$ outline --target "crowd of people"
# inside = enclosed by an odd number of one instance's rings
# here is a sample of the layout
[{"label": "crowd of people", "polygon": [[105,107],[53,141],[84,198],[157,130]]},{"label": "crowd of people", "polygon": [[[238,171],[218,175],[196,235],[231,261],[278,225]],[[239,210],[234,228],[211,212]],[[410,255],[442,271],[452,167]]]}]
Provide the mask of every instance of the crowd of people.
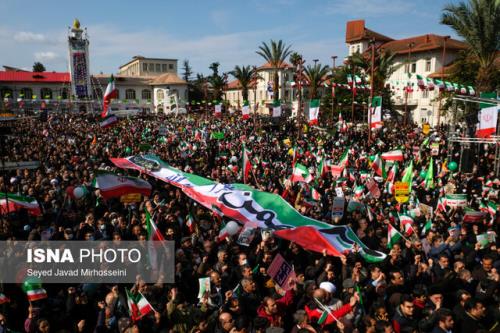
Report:
[{"label": "crowd of people", "polygon": [[[24,240],[137,240],[147,232],[144,208],[149,205],[155,210],[155,222],[166,240],[175,242],[175,283],[146,284],[139,277],[135,286],[82,283],[78,285],[43,284],[49,298],[29,303],[19,284],[2,284],[2,292],[10,301],[0,305],[0,332],[106,332],[113,333],[136,332],[346,332],[500,332],[500,252],[495,239],[487,244],[479,242],[477,236],[488,232],[499,235],[496,211],[472,220],[466,218],[468,208],[479,211],[482,203],[497,203],[500,183],[494,173],[495,145],[482,145],[471,160],[469,172],[447,169],[450,162],[460,160],[459,150],[448,144],[446,125],[425,135],[418,126],[388,123],[368,140],[366,127],[353,126],[326,129],[297,125],[297,120],[263,118],[243,120],[236,115],[213,116],[191,114],[174,117],[147,115],[121,120],[111,128],[101,128],[96,117],[84,114],[54,114],[45,122],[35,118],[20,119],[11,124],[13,135],[3,137],[3,161],[40,161],[40,168],[5,172],[0,181],[1,191],[36,198],[44,213],[38,217],[30,216],[26,211],[2,212],[0,238]],[[236,242],[237,235],[220,240],[217,236],[225,219],[193,202],[179,188],[137,172],[117,169],[108,159],[152,152],[175,168],[223,183],[242,183],[242,144],[249,152],[253,168],[247,183],[260,190],[279,194],[303,215],[332,224],[349,225],[367,247],[387,254],[386,260],[374,263],[365,262],[355,250],[336,257],[310,251],[274,235],[258,233],[247,247]],[[367,182],[366,172],[373,175],[373,156],[397,148],[405,155],[395,179],[401,179],[404,168],[413,160],[414,175],[409,203],[399,203],[382,178],[376,182],[381,194],[378,198],[370,191],[355,193],[354,188]],[[122,203],[119,199],[107,200],[91,184],[99,169],[143,177],[153,186],[152,194],[136,203]],[[329,172],[318,176],[309,184],[289,181],[295,162],[315,171],[321,159],[335,166],[347,149],[349,153],[345,174],[334,176]],[[143,294],[155,310],[138,320],[132,320],[125,295],[125,287]],[[282,289],[268,274],[267,269],[278,253],[293,266],[295,274]],[[413,213],[413,234],[388,247],[388,227],[400,228],[398,214],[401,210]],[[335,215],[332,208],[335,197],[340,194],[359,203],[358,209],[344,210],[343,216]],[[446,194],[467,194],[467,207],[437,207]],[[89,192],[79,200],[69,198],[68,188],[83,185]],[[198,297],[198,278],[210,277],[210,292]],[[428,170],[431,161],[434,165],[434,186],[425,187],[423,169]],[[321,195],[316,201],[309,200],[313,188]],[[189,226],[186,219],[191,213],[195,221]]]}]

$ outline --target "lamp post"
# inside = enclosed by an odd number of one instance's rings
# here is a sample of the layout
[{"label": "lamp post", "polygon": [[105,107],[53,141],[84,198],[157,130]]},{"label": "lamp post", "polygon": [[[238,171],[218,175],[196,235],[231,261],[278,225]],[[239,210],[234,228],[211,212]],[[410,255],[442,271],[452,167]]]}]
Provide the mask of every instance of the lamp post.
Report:
[{"label": "lamp post", "polygon": [[[407,106],[408,108],[408,94],[409,86],[408,82],[407,82],[405,90],[405,101],[404,112],[405,116],[404,124],[406,125],[408,121]],[[408,44],[409,50],[407,60],[407,65],[408,75],[410,78],[411,74],[411,64],[410,66],[411,51],[414,45],[414,42],[412,42]]]},{"label": "lamp post", "polygon": [[[445,65],[446,47],[446,43],[450,36],[444,36],[443,39],[443,48],[441,64],[441,79],[443,85],[444,83],[444,71]],[[437,127],[441,126],[440,125],[440,116],[442,99],[440,95],[439,98],[439,103],[437,112]],[[438,94],[441,95],[441,91],[438,87],[439,91]]]},{"label": "lamp post", "polygon": [[331,90],[332,98],[332,121],[335,121],[333,120],[334,112],[334,108],[335,92],[335,88],[334,84],[333,79],[335,72],[335,61],[337,57],[338,56],[331,56],[333,62],[332,71],[332,78],[331,82],[332,88],[331,86],[332,92]]},{"label": "lamp post", "polygon": [[299,139],[302,133],[302,115],[301,111],[302,97],[301,99],[302,77],[303,65],[305,62],[305,60],[301,59],[297,62],[297,76],[298,82],[297,86],[298,92],[297,91],[298,97],[298,105],[297,109],[298,123],[299,129],[298,127]]},{"label": "lamp post", "polygon": [[257,106],[256,97],[257,81],[258,77],[257,72],[257,67],[255,66],[253,66],[253,70],[252,77],[253,75],[253,80],[254,88],[253,86],[254,96],[254,131],[256,128],[256,120]]},{"label": "lamp post", "polygon": [[355,72],[355,67],[353,63],[351,63],[352,69],[352,83],[351,90],[352,94],[351,113],[351,120],[354,125],[354,120],[355,102],[355,86],[356,84],[355,79],[356,81]]},{"label": "lamp post", "polygon": [[368,107],[368,142],[370,145],[371,141],[371,120],[372,112],[371,107],[373,103],[374,91],[374,76],[375,54],[375,39],[371,39],[370,42],[372,47],[371,48],[371,64],[370,85],[370,97]]}]

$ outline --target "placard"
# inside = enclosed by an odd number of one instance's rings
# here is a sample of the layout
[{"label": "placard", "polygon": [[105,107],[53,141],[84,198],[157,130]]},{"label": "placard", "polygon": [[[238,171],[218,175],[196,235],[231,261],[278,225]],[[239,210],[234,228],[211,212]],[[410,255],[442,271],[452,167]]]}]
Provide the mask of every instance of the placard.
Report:
[{"label": "placard", "polygon": [[129,193],[131,194],[122,195],[120,198],[120,202],[125,203],[132,203],[141,202],[142,198],[140,193]]},{"label": "placard", "polygon": [[334,198],[332,208],[332,216],[334,217],[338,217],[342,218],[344,213],[345,199],[343,196],[338,196]]},{"label": "placard", "polygon": [[446,205],[447,206],[454,208],[459,207],[463,207],[467,206],[467,195],[465,194],[447,194],[445,199]]},{"label": "placard", "polygon": [[289,290],[290,287],[288,282],[290,278],[295,279],[295,273],[292,266],[278,253],[273,260],[267,271],[267,274],[272,277],[275,282],[284,290]]}]

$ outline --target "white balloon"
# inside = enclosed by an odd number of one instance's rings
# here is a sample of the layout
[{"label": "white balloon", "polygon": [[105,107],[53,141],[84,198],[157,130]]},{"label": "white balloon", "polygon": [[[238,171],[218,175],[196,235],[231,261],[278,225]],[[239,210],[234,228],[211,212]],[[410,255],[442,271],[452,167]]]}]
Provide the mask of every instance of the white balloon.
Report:
[{"label": "white balloon", "polygon": [[81,199],[85,194],[85,190],[81,187],[76,187],[73,192],[74,197],[77,199]]},{"label": "white balloon", "polygon": [[230,236],[234,235],[238,233],[240,229],[240,227],[237,223],[233,221],[229,221],[226,225],[224,229]]}]

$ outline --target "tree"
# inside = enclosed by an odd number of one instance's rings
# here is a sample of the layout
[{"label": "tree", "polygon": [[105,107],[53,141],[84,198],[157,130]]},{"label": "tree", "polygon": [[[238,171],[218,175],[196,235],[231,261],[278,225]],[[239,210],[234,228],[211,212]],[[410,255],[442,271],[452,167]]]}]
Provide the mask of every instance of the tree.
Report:
[{"label": "tree", "polygon": [[189,82],[193,73],[192,70],[192,68],[189,63],[189,60],[185,59],[183,62],[183,69],[182,78],[187,82]]},{"label": "tree", "polygon": [[500,1],[496,0],[469,0],[469,3],[461,2],[457,4],[450,4],[444,7],[441,19],[441,23],[450,27],[469,44],[469,52],[477,57],[479,64],[479,69],[476,76],[476,86],[478,90],[483,92],[495,90],[494,77],[498,70],[495,66],[495,59],[497,51],[500,47]]},{"label": "tree", "polygon": [[254,76],[254,71],[251,66],[235,66],[234,70],[230,72],[231,75],[235,77],[238,81],[241,87],[242,91],[242,95],[243,101],[247,101],[248,99],[248,93],[249,87],[253,80]]},{"label": "tree", "polygon": [[289,56],[289,60],[291,64],[295,67],[297,67],[299,63],[302,59],[302,55],[296,52],[294,52]]},{"label": "tree", "polygon": [[45,66],[40,62],[35,62],[33,65],[33,72],[45,72],[46,70]]},{"label": "tree", "polygon": [[213,62],[209,67],[212,71],[212,75],[207,79],[210,84],[213,92],[213,96],[215,100],[221,100],[226,82],[225,77],[219,75],[219,71],[218,71],[220,64],[217,62]]},{"label": "tree", "polygon": [[309,99],[313,99],[318,97],[318,88],[323,85],[325,81],[329,80],[330,76],[329,73],[330,69],[327,65],[323,66],[320,64],[315,64],[312,66],[309,65],[305,68],[304,73],[309,85]]},{"label": "tree", "polygon": [[[384,52],[379,49],[375,49],[374,70],[374,94],[377,95],[382,93],[386,86],[386,82],[393,73],[403,65],[403,64],[395,66],[394,63],[395,54],[394,54],[389,51]],[[367,75],[371,74],[371,52],[364,54],[356,53],[351,56],[349,60],[353,63],[353,65],[362,69]]]},{"label": "tree", "polygon": [[277,41],[271,40],[269,45],[263,42],[259,49],[256,53],[263,57],[271,66],[273,70],[273,96],[276,102],[279,98],[279,82],[278,71],[284,63],[286,58],[292,53],[289,46],[285,45],[282,40]]}]

